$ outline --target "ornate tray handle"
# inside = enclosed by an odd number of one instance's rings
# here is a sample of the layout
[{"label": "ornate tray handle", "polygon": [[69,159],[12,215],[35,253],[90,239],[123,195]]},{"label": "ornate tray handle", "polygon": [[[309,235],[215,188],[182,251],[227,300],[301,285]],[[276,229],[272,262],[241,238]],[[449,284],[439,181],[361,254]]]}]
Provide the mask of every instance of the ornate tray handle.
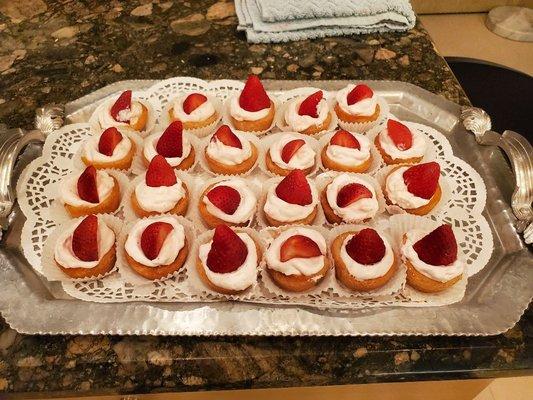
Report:
[{"label": "ornate tray handle", "polygon": [[18,156],[25,146],[31,142],[44,142],[46,136],[63,125],[63,107],[55,105],[48,105],[36,110],[35,125],[36,129],[28,132],[26,132],[21,129],[0,130],[0,228],[7,229],[10,221],[9,217],[13,207],[15,199],[15,195],[12,184],[12,174]]},{"label": "ornate tray handle", "polygon": [[477,143],[484,145],[495,145],[501,148],[506,154],[510,160],[516,181],[516,187],[511,199],[511,206],[515,215],[518,220],[515,225],[516,229],[519,233],[523,233],[525,242],[529,244],[533,243],[533,210],[532,206],[533,198],[533,148],[529,142],[521,135],[512,131],[506,130],[501,135],[491,130],[491,121],[489,116],[484,110],[474,107],[463,107],[461,115],[462,121],[466,129],[474,133]]}]

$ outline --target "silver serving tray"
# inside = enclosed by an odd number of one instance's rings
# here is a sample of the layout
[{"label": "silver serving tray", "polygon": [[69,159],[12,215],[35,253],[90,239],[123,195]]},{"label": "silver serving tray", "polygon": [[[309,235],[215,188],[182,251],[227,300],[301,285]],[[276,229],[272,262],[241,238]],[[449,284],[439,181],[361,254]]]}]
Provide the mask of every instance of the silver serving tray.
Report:
[{"label": "silver serving tray", "polygon": [[[13,217],[0,249],[0,277],[2,284],[0,295],[0,312],[10,326],[21,333],[38,334],[120,334],[181,335],[460,335],[493,335],[506,331],[518,321],[533,296],[533,257],[514,229],[515,218],[509,204],[514,188],[514,178],[511,170],[498,148],[479,146],[473,136],[465,130],[461,123],[459,106],[439,96],[407,83],[384,81],[369,81],[373,88],[389,102],[392,112],[399,117],[432,126],[448,137],[456,155],[471,164],[484,178],[488,193],[487,205],[484,213],[494,233],[494,251],[488,265],[480,272],[469,280],[465,297],[461,302],[443,307],[408,308],[396,307],[366,309],[349,312],[331,312],[292,306],[264,306],[231,302],[187,304],[181,303],[92,303],[70,298],[63,291],[58,283],[51,283],[37,275],[22,255],[19,236],[25,219],[18,207],[14,207]],[[145,89],[156,82],[149,80],[116,82],[66,105],[67,123],[80,122],[87,119],[87,106],[112,93],[126,89]],[[348,81],[266,81],[265,86],[270,90],[289,89],[310,85],[329,90],[341,89]],[[24,165],[39,155],[40,146],[30,144],[15,167],[15,178]]]}]

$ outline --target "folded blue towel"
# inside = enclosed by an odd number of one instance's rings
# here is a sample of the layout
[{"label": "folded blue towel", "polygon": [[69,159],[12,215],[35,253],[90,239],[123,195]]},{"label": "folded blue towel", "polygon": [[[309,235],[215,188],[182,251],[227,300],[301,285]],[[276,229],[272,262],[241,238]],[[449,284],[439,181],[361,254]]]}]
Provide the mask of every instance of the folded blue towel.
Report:
[{"label": "folded blue towel", "polygon": [[235,4],[239,22],[238,30],[245,30],[249,42],[281,42],[322,37],[388,31],[402,31],[410,29],[414,26],[416,17],[408,0],[240,0],[236,0]]}]

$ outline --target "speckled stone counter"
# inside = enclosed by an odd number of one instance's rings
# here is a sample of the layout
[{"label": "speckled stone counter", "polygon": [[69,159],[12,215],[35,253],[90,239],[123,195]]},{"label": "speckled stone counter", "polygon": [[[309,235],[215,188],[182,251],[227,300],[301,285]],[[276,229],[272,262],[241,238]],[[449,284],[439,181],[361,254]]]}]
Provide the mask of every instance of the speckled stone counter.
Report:
[{"label": "speckled stone counter", "polygon": [[[243,79],[250,72],[272,79],[380,79],[409,81],[463,105],[469,102],[443,59],[437,54],[429,37],[420,24],[407,33],[366,35],[273,45],[248,45],[244,37],[235,31],[236,21],[233,5],[213,0],[187,1],[131,1],[20,0],[0,2],[0,122],[10,126],[31,127],[35,107],[50,102],[65,103],[118,80],[141,78],[157,79],[180,75],[196,76],[207,79],[224,78]],[[64,395],[76,392],[76,396],[104,393],[141,393],[173,391],[339,384],[424,379],[442,379],[501,376],[527,373],[533,364],[531,310],[516,327],[504,335],[486,338],[242,338],[204,338],[91,336],[59,337],[19,335],[0,321],[0,393],[19,393],[42,392]]]}]

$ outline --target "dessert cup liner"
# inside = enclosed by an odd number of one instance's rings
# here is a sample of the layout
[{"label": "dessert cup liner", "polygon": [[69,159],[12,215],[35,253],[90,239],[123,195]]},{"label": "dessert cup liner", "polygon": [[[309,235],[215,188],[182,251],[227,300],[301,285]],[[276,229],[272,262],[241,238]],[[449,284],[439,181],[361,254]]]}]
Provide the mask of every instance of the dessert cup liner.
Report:
[{"label": "dessert cup liner", "polygon": [[280,103],[278,99],[274,96],[268,92],[269,97],[274,104],[275,110],[275,114],[271,124],[268,129],[259,131],[242,131],[236,128],[233,123],[230,117],[230,102],[233,97],[238,96],[236,94],[227,98],[223,105],[222,110],[222,123],[228,125],[232,131],[242,133],[249,133],[258,136],[260,136],[269,132],[275,127],[276,123],[276,119],[279,112]]},{"label": "dessert cup liner", "polygon": [[225,176],[229,177],[234,176],[246,177],[253,173],[256,169],[261,158],[261,142],[257,136],[253,134],[240,131],[237,131],[239,136],[243,136],[248,140],[256,147],[257,151],[257,159],[253,166],[247,171],[243,173],[239,174],[224,174],[215,172],[210,169],[207,163],[205,155],[205,151],[212,137],[206,137],[201,140],[200,145],[200,153],[198,159],[198,163],[201,168],[207,173],[213,176]]},{"label": "dessert cup liner", "polygon": [[[73,278],[64,273],[56,264],[54,256],[55,245],[63,230],[76,224],[86,217],[81,217],[60,223],[47,238],[43,247],[41,259],[41,274],[49,281],[72,282],[84,282],[102,279],[104,277],[117,272],[118,254],[117,261],[113,267],[108,273],[95,276],[88,278]],[[108,214],[100,214],[99,217],[112,229],[115,234],[115,251],[118,252],[118,248],[117,239],[122,231],[123,221],[114,215]]]},{"label": "dessert cup liner", "polygon": [[[275,119],[275,124],[281,131],[286,132],[297,132],[294,128],[286,123],[285,118],[285,112],[288,105],[295,101],[299,100],[299,96],[298,98],[289,99],[281,105]],[[331,115],[331,119],[330,123],[327,128],[316,133],[311,135],[305,135],[307,136],[311,136],[316,138],[321,136],[325,133],[336,129],[338,125],[338,118],[336,114],[333,109],[334,101],[333,97],[327,98],[327,92],[324,92],[326,96],[326,100],[328,104],[329,111]]]},{"label": "dessert cup liner", "polygon": [[207,231],[201,234],[196,238],[193,248],[193,257],[190,263],[187,264],[186,274],[187,278],[187,293],[200,300],[250,300],[255,298],[260,295],[258,284],[258,279],[260,272],[260,267],[265,249],[265,244],[264,240],[257,231],[251,228],[240,227],[235,230],[247,233],[255,242],[259,246],[261,253],[258,258],[257,275],[257,279],[249,288],[238,294],[230,295],[219,293],[206,286],[199,276],[196,266],[200,246],[210,241],[214,235],[214,230]]},{"label": "dessert cup liner", "polygon": [[[206,177],[207,179],[199,178],[195,186],[196,190],[194,192],[194,203],[192,203],[191,217],[197,226],[202,227],[202,230],[209,230],[211,229],[204,221],[199,211],[198,207],[200,203],[202,193],[210,186],[229,179],[240,179],[245,181],[248,187],[254,194],[257,200],[260,199],[261,193],[261,186],[260,181],[253,179],[245,179],[239,176],[219,176],[212,178]],[[248,228],[255,226],[256,220],[255,222],[257,209],[252,215],[251,220],[244,226]],[[257,201],[257,206],[260,203]]]},{"label": "dessert cup liner", "polygon": [[[124,219],[127,221],[132,221],[140,218],[133,209],[131,202],[131,197],[137,185],[145,179],[146,172],[134,178],[128,185],[122,198],[121,205],[123,212]],[[194,177],[184,171],[178,170],[174,170],[176,176],[184,183],[188,190],[189,196],[189,204],[184,217],[188,217],[192,214],[193,202],[193,194],[196,182]],[[168,212],[170,211],[166,211],[157,214],[175,215]]]},{"label": "dessert cup liner", "polygon": [[267,270],[266,257],[264,256],[261,265],[260,285],[267,297],[273,296],[288,299],[298,299],[303,300],[310,297],[315,297],[318,295],[324,295],[330,290],[332,278],[334,274],[333,266],[327,242],[328,231],[324,227],[304,225],[290,225],[292,226],[274,227],[263,228],[259,233],[265,243],[265,255],[268,248],[275,238],[283,231],[291,228],[302,227],[312,229],[319,232],[323,236],[326,241],[326,245],[328,250],[326,257],[330,262],[331,266],[322,280],[312,289],[302,292],[293,292],[287,291],[277,286],[270,276]]},{"label": "dessert cup liner", "polygon": [[279,177],[280,175],[274,173],[269,170],[266,165],[266,157],[272,144],[278,141],[281,137],[287,133],[291,133],[297,136],[297,139],[302,139],[312,148],[315,153],[315,160],[314,165],[312,169],[306,176],[311,176],[315,174],[318,170],[319,164],[318,165],[319,155],[319,142],[313,137],[296,132],[277,132],[263,137],[260,142],[259,163],[259,167],[261,171],[270,177]]},{"label": "dessert cup liner", "polygon": [[[43,210],[42,218],[53,221],[57,221],[60,223],[72,219],[70,215],[66,210],[62,202],[59,200],[60,196],[60,186],[63,180],[61,180],[47,186],[50,194],[46,197],[54,199],[48,208],[44,209]],[[121,216],[122,212],[122,200],[129,184],[129,179],[123,171],[112,169],[102,169],[98,171],[104,171],[116,179],[119,185],[121,202],[117,210],[109,214],[116,216]]]},{"label": "dessert cup liner", "polygon": [[[258,229],[269,228],[276,228],[270,226],[264,215],[264,206],[266,202],[267,193],[270,187],[279,183],[284,177],[278,177],[271,178],[263,182],[261,194],[258,202],[258,208],[256,214],[256,218]],[[320,192],[317,187],[317,194],[318,198],[317,205],[317,214],[312,224],[306,226],[323,226],[326,222],[324,214],[320,204],[320,198],[319,200]],[[289,222],[279,227],[304,226],[301,224],[294,224]],[[316,186],[315,180],[308,178],[310,184]]]},{"label": "dessert cup liner", "polygon": [[[137,161],[141,157],[141,153],[143,148],[143,139],[137,134],[129,130],[126,130],[122,128],[118,128],[121,133],[126,136],[134,143],[135,147],[135,153],[133,157],[131,165],[128,169],[123,169],[117,170],[122,172],[126,174],[132,174],[132,170],[134,165],[140,161]],[[85,169],[87,166],[81,159],[84,148],[85,140],[73,156],[73,165],[75,169]],[[95,136],[94,132],[92,135]]]},{"label": "dessert cup liner", "polygon": [[[441,175],[439,180],[439,184],[441,188],[441,198],[435,206],[427,215],[437,215],[448,208],[448,203],[451,199],[455,188],[456,183],[445,176]],[[375,174],[375,178],[384,192],[386,178],[391,172],[395,168],[399,166],[411,166],[414,164],[399,164],[395,165],[386,166],[381,169]],[[399,214],[409,214],[409,213],[397,205],[392,205],[386,204],[385,208],[388,213],[392,215]]]},{"label": "dessert cup liner", "polygon": [[[401,261],[399,253],[399,245],[391,236],[389,230],[390,226],[388,220],[382,219],[379,224],[372,221],[366,224],[350,224],[340,225],[330,230],[327,239],[328,247],[331,251],[333,241],[340,235],[346,232],[357,232],[365,228],[371,227],[377,230],[379,234],[387,240],[396,256],[397,270],[390,280],[381,287],[370,291],[353,291],[347,288],[340,282],[336,278],[334,273],[331,285],[332,292],[342,298],[347,297],[359,298],[363,297],[368,298],[373,298],[381,296],[390,296],[399,293],[404,289],[406,280],[406,269]],[[334,259],[332,264],[336,265]],[[331,256],[333,260],[333,254]]]},{"label": "dessert cup liner", "polygon": [[348,131],[353,132],[364,134],[365,133],[369,133],[381,130],[383,125],[387,120],[389,116],[389,106],[387,102],[382,97],[378,96],[378,103],[380,107],[380,112],[377,119],[372,121],[357,123],[352,123],[344,121],[338,118],[338,125],[343,129]]},{"label": "dessert cup liner", "polygon": [[[193,253],[192,249],[196,239],[196,230],[194,224],[186,218],[170,214],[161,214],[156,216],[141,218],[130,221],[125,221],[122,231],[119,236],[117,242],[117,260],[118,274],[123,282],[132,286],[150,285],[154,282],[161,282],[175,277],[178,285],[184,281],[187,264],[191,262]],[[126,259],[125,244],[129,232],[134,225],[140,220],[155,218],[162,216],[169,216],[174,218],[184,227],[186,240],[188,245],[188,255],[182,267],[175,271],[161,278],[153,280],[145,278],[135,272],[129,265]]]},{"label": "dessert cup liner", "polygon": [[[451,304],[460,301],[464,296],[468,279],[467,274],[467,268],[465,265],[465,270],[460,281],[444,291],[437,293],[426,293],[420,292],[406,284],[402,294],[412,302],[414,306],[424,306],[424,302],[431,306]],[[419,229],[431,231],[438,227],[443,223],[439,218],[435,219],[408,214],[394,215],[389,218],[389,231],[394,242],[398,244],[400,250],[404,233],[414,229]],[[454,232],[458,244],[465,243],[465,232],[459,228],[453,227]],[[463,260],[464,256],[459,245],[458,248],[458,258]],[[405,263],[405,257],[400,256],[402,263]]]},{"label": "dessert cup liner", "polygon": [[[424,136],[426,143],[426,150],[420,162],[410,163],[405,162],[404,164],[415,164],[428,162],[433,161],[439,160],[438,153],[436,146],[423,130],[419,129],[417,126],[413,126],[411,122],[405,121],[400,121],[404,124],[409,127],[410,130],[416,130]],[[366,134],[371,142],[377,153],[380,153],[375,146],[374,142],[376,137],[381,133],[381,129],[377,130],[373,130]],[[384,161],[382,165],[387,166]],[[392,165],[398,165],[397,163]]]},{"label": "dessert cup liner", "polygon": [[[318,175],[315,179],[319,195],[325,190],[327,185],[337,176],[345,174],[359,178],[363,180],[374,188],[379,207],[376,213],[370,220],[377,218],[386,211],[386,202],[381,187],[376,179],[367,174],[346,172],[328,171]],[[336,226],[346,224],[363,224],[363,221],[355,221],[336,223],[329,223],[325,217],[325,223],[329,226]]]},{"label": "dessert cup liner", "polygon": [[[223,105],[220,99],[216,96],[203,92],[202,92],[211,102],[217,114],[217,117],[214,122],[206,126],[194,129],[184,129],[183,131],[188,134],[193,135],[199,138],[204,137],[212,133],[215,128],[219,123],[221,121]],[[171,122],[169,115],[169,111],[173,104],[174,100],[185,96],[190,93],[184,93],[180,96],[175,96],[163,107],[159,121],[158,128],[163,131]]]},{"label": "dessert cup liner", "polygon": [[[198,163],[198,155],[200,150],[199,139],[195,136],[188,134],[184,132],[185,135],[188,135],[191,145],[194,150],[195,154],[195,158],[193,164],[187,169],[182,171],[193,171]],[[147,168],[143,161],[143,156],[144,146],[139,157],[135,159],[132,165],[132,173],[136,175],[140,175],[146,172]]]},{"label": "dessert cup liner", "polygon": [[[370,141],[370,152],[372,159],[372,161],[367,171],[363,173],[369,174],[373,174],[381,168],[384,164],[383,158],[379,152],[375,147],[372,141]],[[328,145],[330,140],[335,133],[334,131],[324,134],[319,141],[318,158],[319,166],[320,170],[325,172],[330,171],[334,171],[324,166],[322,160],[322,156],[321,156],[323,148]],[[345,172],[343,171],[337,171],[340,172]]]},{"label": "dessert cup liner", "polygon": [[[145,130],[139,132],[128,126],[117,123],[116,127],[129,131],[130,133],[138,135],[143,138],[151,134],[158,122],[158,111],[150,101],[143,97],[143,92],[136,92],[134,91],[132,95],[132,100],[139,102],[147,108],[148,112],[148,117]],[[120,94],[115,94],[107,97],[99,104],[89,119],[89,123],[93,132],[94,133],[98,134],[110,126],[102,127],[99,122],[98,118],[98,114],[109,105],[109,109]]]}]

